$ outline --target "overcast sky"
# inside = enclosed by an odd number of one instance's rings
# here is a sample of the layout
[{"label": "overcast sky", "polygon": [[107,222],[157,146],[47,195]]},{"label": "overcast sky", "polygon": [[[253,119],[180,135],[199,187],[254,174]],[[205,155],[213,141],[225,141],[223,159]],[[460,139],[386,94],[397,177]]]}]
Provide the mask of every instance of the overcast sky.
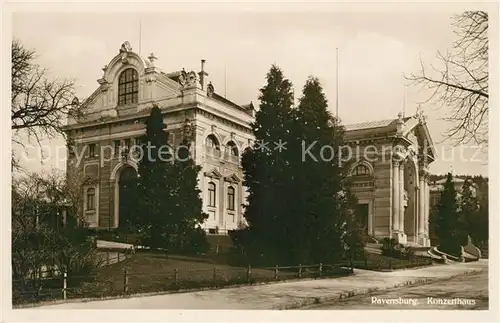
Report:
[{"label": "overcast sky", "polygon": [[[335,110],[336,84],[335,48],[339,48],[339,108],[342,121],[346,124],[393,118],[403,109],[404,83],[403,73],[419,72],[421,58],[426,62],[433,63],[437,50],[445,51],[451,47],[454,37],[450,24],[452,14],[463,9],[460,5],[449,10],[382,12],[340,12],[320,11],[301,13],[266,13],[218,12],[204,13],[162,12],[153,14],[105,13],[15,13],[12,19],[13,37],[20,39],[25,46],[37,50],[39,64],[49,69],[53,76],[75,78],[79,97],[89,96],[98,86],[97,80],[102,76],[102,68],[116,55],[122,42],[128,40],[134,51],[139,51],[140,23],[142,19],[141,55],[147,57],[152,51],[158,58],[156,65],[166,71],[200,69],[200,59],[206,59],[206,69],[217,92],[223,95],[226,90],[228,99],[241,104],[252,101],[257,104],[258,91],[265,83],[265,74],[273,63],[279,65],[295,87],[295,93],[299,94],[308,75],[317,76],[322,83],[333,112]],[[484,154],[476,155],[474,147],[464,149],[463,159],[457,149],[453,162],[449,143],[438,144],[443,140],[442,134],[449,125],[439,119],[447,112],[428,105],[422,105],[428,118],[428,125],[439,155],[431,167],[433,173],[449,172],[451,164],[455,173],[488,175],[487,159]],[[406,92],[406,115],[415,114],[417,101],[426,99],[429,93],[410,86]],[[56,166],[63,168],[64,162],[51,159],[41,166],[38,159],[24,164],[35,171]],[[65,144],[60,140],[51,142],[53,146]]]}]

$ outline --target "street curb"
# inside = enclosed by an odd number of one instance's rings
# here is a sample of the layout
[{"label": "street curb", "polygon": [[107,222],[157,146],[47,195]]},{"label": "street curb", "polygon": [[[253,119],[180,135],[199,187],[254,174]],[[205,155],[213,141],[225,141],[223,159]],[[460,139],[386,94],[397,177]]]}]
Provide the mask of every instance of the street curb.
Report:
[{"label": "street curb", "polygon": [[361,296],[373,293],[379,291],[383,291],[406,286],[415,285],[422,285],[441,280],[447,280],[462,275],[480,272],[484,270],[481,268],[476,269],[469,269],[457,274],[443,278],[427,278],[427,277],[408,280],[401,283],[398,283],[392,286],[380,287],[375,287],[357,291],[356,290],[350,291],[346,291],[332,295],[317,297],[309,297],[297,300],[294,300],[287,304],[277,306],[272,309],[277,310],[291,310],[336,301],[354,297],[357,296]]}]

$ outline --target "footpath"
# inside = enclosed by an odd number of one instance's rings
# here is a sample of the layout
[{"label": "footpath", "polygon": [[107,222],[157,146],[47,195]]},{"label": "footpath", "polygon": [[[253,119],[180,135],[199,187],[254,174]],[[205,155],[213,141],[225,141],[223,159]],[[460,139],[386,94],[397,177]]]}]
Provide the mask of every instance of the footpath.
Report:
[{"label": "footpath", "polygon": [[427,283],[432,281],[441,280],[468,273],[482,271],[488,267],[488,260],[480,260],[475,262],[465,263],[456,263],[445,265],[435,265],[423,268],[403,270],[388,272],[378,272],[355,269],[355,274],[351,276],[333,279],[325,279],[294,281],[278,283],[193,292],[170,294],[133,296],[126,298],[88,301],[76,300],[65,303],[42,306],[38,309],[199,309],[259,309],[263,310],[276,309],[291,309],[335,300],[408,285]]}]

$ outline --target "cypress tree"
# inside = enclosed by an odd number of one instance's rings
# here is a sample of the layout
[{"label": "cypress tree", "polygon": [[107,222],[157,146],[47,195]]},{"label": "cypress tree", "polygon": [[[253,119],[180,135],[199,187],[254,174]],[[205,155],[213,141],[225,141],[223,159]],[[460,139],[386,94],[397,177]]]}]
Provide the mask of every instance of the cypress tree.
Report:
[{"label": "cypress tree", "polygon": [[248,243],[253,246],[248,246],[247,250],[253,250],[255,254],[264,256],[274,260],[283,259],[282,261],[287,262],[286,256],[281,252],[286,248],[287,216],[289,212],[289,203],[288,192],[290,180],[289,163],[283,150],[276,149],[275,143],[287,143],[290,137],[289,132],[293,99],[292,85],[277,66],[273,65],[267,75],[267,83],[260,91],[260,109],[257,111],[255,121],[252,125],[255,141],[252,148],[245,151],[242,157],[242,163],[244,174],[244,184],[248,190],[248,197],[244,215],[249,225],[249,235]]},{"label": "cypress tree", "polygon": [[478,202],[476,198],[473,194],[472,187],[472,182],[470,179],[466,179],[462,187],[459,206],[460,208],[459,229],[460,241],[463,246],[467,243],[467,237],[475,234],[477,221],[478,216],[479,206]]},{"label": "cypress tree", "polygon": [[356,200],[349,187],[347,169],[348,164],[342,164],[342,160],[339,155],[342,151],[344,130],[338,121],[328,110],[328,103],[319,80],[311,76],[305,83],[298,108],[295,112],[294,125],[292,134],[296,136],[296,140],[292,150],[294,182],[293,187],[298,189],[294,202],[294,212],[290,216],[295,231],[291,237],[290,242],[295,248],[295,253],[304,257],[299,261],[314,263],[337,260],[344,252],[341,235],[345,231],[344,240],[349,246],[350,252],[357,253],[364,248],[364,240],[359,238],[362,231],[358,226],[355,216],[355,208]]},{"label": "cypress tree", "polygon": [[432,214],[430,221],[438,240],[439,244],[438,249],[443,252],[456,256],[460,256],[461,249],[459,231],[459,216],[460,216],[457,199],[457,194],[453,182],[453,177],[451,173],[448,173],[446,182],[445,182],[443,191],[441,193],[440,198],[435,210]]},{"label": "cypress tree", "polygon": [[208,214],[204,213],[202,209],[202,204],[201,191],[198,185],[198,175],[201,170],[201,166],[195,164],[190,152],[191,146],[191,141],[185,138],[181,144],[177,147],[175,161],[171,170],[170,180],[172,181],[171,186],[173,189],[171,203],[172,210],[171,211],[172,216],[169,222],[173,232],[175,232],[175,241],[170,242],[181,252],[194,253],[207,251],[208,247],[208,243],[206,240],[205,230],[201,229],[201,224],[208,218]]},{"label": "cypress tree", "polygon": [[169,222],[172,218],[171,205],[173,186],[177,184],[169,179],[172,169],[173,156],[171,147],[168,144],[168,132],[165,131],[166,127],[161,112],[158,106],[154,105],[149,116],[146,121],[146,133],[141,139],[142,157],[141,155],[138,165],[137,202],[138,208],[136,216],[136,224],[139,230],[142,234],[143,243],[153,248],[164,248],[168,245],[169,235],[173,233],[169,230]]}]

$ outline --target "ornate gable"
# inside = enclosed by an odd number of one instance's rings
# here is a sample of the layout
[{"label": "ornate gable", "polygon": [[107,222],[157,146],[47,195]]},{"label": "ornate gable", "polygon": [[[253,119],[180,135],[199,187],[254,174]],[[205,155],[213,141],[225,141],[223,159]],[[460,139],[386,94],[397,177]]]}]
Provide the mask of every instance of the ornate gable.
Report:
[{"label": "ornate gable", "polygon": [[224,180],[231,183],[236,184],[242,181],[241,180],[241,179],[234,173],[229,176],[224,177]]},{"label": "ornate gable", "polygon": [[410,147],[417,152],[422,153],[424,152],[421,150],[427,148],[427,154],[433,161],[436,157],[436,153],[435,148],[426,123],[426,117],[420,113],[406,121],[405,124],[406,129],[402,135],[411,143]]},{"label": "ornate gable", "polygon": [[222,174],[215,168],[208,172],[205,172],[204,175],[211,178],[218,179],[222,177]]}]

